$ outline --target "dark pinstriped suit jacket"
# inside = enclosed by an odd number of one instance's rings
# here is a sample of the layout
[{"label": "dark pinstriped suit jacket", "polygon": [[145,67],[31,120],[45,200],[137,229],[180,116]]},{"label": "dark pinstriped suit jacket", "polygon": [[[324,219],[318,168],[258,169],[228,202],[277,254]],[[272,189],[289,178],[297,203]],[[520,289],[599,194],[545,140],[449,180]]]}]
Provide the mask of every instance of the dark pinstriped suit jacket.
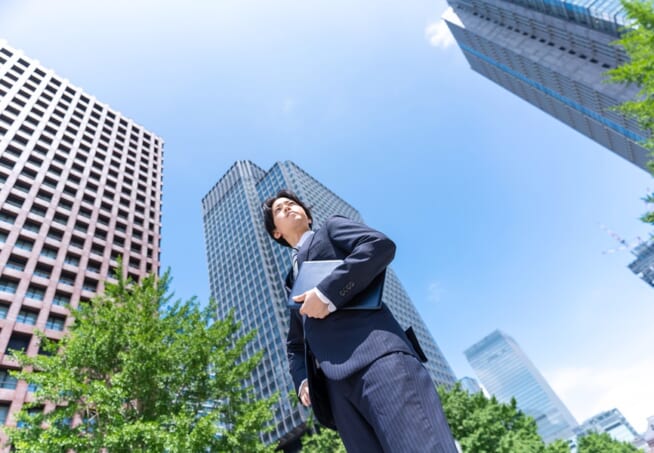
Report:
[{"label": "dark pinstriped suit jacket", "polygon": [[[417,356],[404,332],[387,307],[383,305],[381,309],[373,311],[357,310],[335,311],[324,319],[305,318],[304,325],[298,310],[291,310],[291,319],[287,342],[287,348],[290,370],[297,391],[302,381],[307,377],[305,353],[307,349],[319,364],[321,369],[328,378],[337,380],[345,378],[367,366],[380,357],[393,352],[403,352]],[[380,232],[341,216],[333,216],[298,250],[298,265],[308,260],[324,260],[343,259],[343,263],[318,285],[318,289],[339,308],[356,301],[358,294],[369,285],[376,275],[385,270],[394,257],[395,245],[390,239]]]}]

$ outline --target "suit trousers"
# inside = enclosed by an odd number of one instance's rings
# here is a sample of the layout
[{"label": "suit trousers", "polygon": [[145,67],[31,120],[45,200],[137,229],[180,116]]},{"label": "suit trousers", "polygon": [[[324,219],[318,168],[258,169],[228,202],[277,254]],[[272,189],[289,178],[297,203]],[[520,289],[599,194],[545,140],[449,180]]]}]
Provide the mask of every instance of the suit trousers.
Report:
[{"label": "suit trousers", "polygon": [[383,356],[364,369],[342,380],[327,380],[330,401],[336,425],[348,453],[427,453],[458,453],[433,382],[428,372],[414,356],[398,352]]}]

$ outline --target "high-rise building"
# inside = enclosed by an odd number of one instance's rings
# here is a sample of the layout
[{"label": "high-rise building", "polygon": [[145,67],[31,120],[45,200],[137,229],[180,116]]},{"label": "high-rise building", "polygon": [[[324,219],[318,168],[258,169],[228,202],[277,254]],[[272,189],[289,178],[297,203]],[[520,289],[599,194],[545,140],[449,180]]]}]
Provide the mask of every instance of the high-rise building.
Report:
[{"label": "high-rise building", "polygon": [[630,85],[605,83],[605,71],[627,61],[627,56],[621,48],[611,45],[619,36],[621,27],[627,24],[624,13],[619,0],[596,2],[580,0],[448,0],[450,7],[443,17],[472,69],[645,170],[649,153],[639,144],[647,135],[634,120],[614,110],[613,106],[634,98],[638,90],[636,86]]},{"label": "high-rise building", "polygon": [[459,380],[462,389],[471,394],[482,392],[482,389],[477,380],[471,377],[465,376]]},{"label": "high-rise building", "polygon": [[[203,199],[203,213],[211,295],[218,301],[220,316],[224,316],[232,310],[246,331],[257,329],[258,336],[248,347],[248,355],[263,350],[264,358],[253,374],[250,383],[261,397],[267,397],[278,391],[281,397],[274,409],[274,431],[263,436],[268,443],[278,442],[289,450],[291,444],[305,428],[306,411],[292,401],[291,394],[295,394],[288,368],[285,347],[289,315],[287,310],[284,280],[291,264],[291,250],[280,246],[269,237],[263,225],[262,202],[283,187],[292,190],[311,207],[314,224],[318,228],[330,215],[340,214],[361,222],[361,217],[355,209],[292,162],[278,162],[267,172],[249,161],[239,161],[233,165]],[[388,269],[383,298],[403,327],[413,326],[429,361],[425,364],[435,383],[450,386],[455,382],[454,374],[393,271]]]},{"label": "high-rise building", "polygon": [[511,337],[500,331],[496,330],[465,351],[466,357],[485,389],[500,402],[507,403],[515,398],[519,409],[535,419],[539,433],[546,443],[558,439],[567,439],[573,436],[573,428],[577,426],[577,422],[521,348]]},{"label": "high-rise building", "polygon": [[592,417],[574,429],[575,435],[580,436],[592,433],[607,433],[615,440],[621,442],[626,442],[634,444],[643,442],[642,437],[632,426],[618,409],[611,409],[613,410],[603,412]]},{"label": "high-rise building", "polygon": [[650,239],[639,244],[631,251],[637,258],[629,264],[629,269],[649,285],[654,287],[654,240]]},{"label": "high-rise building", "polygon": [[13,424],[12,415],[32,396],[27,384],[10,376],[8,370],[17,368],[17,363],[9,357],[12,350],[26,351],[29,356],[39,354],[39,342],[34,330],[44,331],[48,338],[61,339],[67,325],[68,305],[74,308],[103,290],[103,281],[114,274],[118,257],[123,257],[124,272],[135,279],[159,271],[159,256],[162,177],[162,140],[147,130],[4,42],[0,42],[0,424]]}]

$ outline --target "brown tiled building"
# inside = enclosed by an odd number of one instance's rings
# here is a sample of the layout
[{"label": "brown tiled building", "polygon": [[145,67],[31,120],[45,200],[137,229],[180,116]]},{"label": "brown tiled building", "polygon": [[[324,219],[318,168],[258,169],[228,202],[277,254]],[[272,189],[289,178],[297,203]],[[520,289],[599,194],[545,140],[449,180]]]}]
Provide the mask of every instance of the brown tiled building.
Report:
[{"label": "brown tiled building", "polygon": [[68,305],[74,308],[103,290],[105,280],[114,274],[118,257],[123,256],[124,272],[135,279],[159,271],[160,253],[162,166],[163,142],[160,138],[21,53],[0,40],[0,425],[14,425],[12,415],[32,396],[26,382],[17,381],[7,373],[17,365],[9,356],[10,350],[21,350],[33,355],[40,353],[34,330],[41,330],[51,339],[61,338],[67,326]]}]

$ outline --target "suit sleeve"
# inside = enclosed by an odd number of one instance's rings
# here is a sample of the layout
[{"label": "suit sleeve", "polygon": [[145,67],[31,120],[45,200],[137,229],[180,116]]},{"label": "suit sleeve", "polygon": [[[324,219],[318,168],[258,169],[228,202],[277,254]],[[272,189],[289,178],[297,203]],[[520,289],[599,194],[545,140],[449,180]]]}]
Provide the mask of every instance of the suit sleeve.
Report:
[{"label": "suit sleeve", "polygon": [[289,370],[293,380],[297,395],[301,383],[307,377],[305,359],[305,350],[303,329],[302,320],[299,310],[290,310],[290,323],[287,341],[287,354],[289,366]]},{"label": "suit sleeve", "polygon": [[343,263],[336,268],[331,274],[320,282],[317,287],[337,308],[343,307],[368,286],[376,276],[386,269],[394,257],[396,248],[394,243],[384,234],[365,225],[340,216],[336,216],[329,219],[323,228],[327,228],[327,233],[332,244],[346,253]]}]

